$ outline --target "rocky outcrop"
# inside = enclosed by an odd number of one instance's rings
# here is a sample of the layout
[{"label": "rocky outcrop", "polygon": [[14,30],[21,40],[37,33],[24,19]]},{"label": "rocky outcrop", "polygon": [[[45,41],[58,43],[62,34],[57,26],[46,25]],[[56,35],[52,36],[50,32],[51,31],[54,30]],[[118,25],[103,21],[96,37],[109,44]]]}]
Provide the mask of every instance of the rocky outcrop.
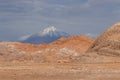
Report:
[{"label": "rocky outcrop", "polygon": [[118,23],[114,25],[108,29],[101,35],[98,37],[98,38],[88,50],[87,52],[90,52],[88,53],[93,52],[97,52],[95,53],[107,56],[120,56],[120,23]]}]

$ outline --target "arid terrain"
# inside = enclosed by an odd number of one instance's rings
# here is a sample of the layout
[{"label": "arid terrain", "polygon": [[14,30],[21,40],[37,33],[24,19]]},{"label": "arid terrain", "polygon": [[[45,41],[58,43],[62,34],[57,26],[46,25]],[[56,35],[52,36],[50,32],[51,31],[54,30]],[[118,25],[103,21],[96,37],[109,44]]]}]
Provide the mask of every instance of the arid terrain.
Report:
[{"label": "arid terrain", "polygon": [[66,62],[64,63],[73,62],[74,60],[74,58],[81,56],[79,55],[84,55],[85,52],[90,46],[94,41],[94,40],[85,36],[75,36],[67,38],[62,38],[52,43],[48,44],[32,45],[34,44],[26,44],[18,42],[1,42],[0,45],[0,61],[4,61],[13,62],[17,61],[22,62],[31,62],[46,63],[46,62],[51,63],[62,63]]},{"label": "arid terrain", "polygon": [[2,64],[0,64],[0,80],[120,80],[120,63],[76,63],[72,64],[68,63],[62,64],[53,64],[47,63],[49,64],[42,63],[44,64],[27,63],[15,63],[17,64],[4,63],[4,65]]},{"label": "arid terrain", "polygon": [[27,44],[16,42],[1,42],[0,45],[0,80],[120,80],[120,23],[117,23],[104,32],[98,39],[94,41],[93,39],[83,36],[75,36],[67,38],[62,38],[52,43],[48,44],[32,45],[34,44]]}]

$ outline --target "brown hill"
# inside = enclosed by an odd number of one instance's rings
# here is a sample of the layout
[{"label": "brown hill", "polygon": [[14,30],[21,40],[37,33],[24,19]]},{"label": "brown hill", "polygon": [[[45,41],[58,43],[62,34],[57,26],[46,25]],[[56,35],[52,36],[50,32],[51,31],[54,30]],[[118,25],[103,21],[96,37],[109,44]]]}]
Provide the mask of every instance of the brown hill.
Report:
[{"label": "brown hill", "polygon": [[66,38],[62,38],[54,42],[49,44],[35,45],[29,44],[25,44],[17,42],[1,42],[0,45],[0,60],[5,61],[24,61],[41,62],[61,62],[59,63],[64,62],[71,62],[73,58],[77,57],[78,56],[83,55],[84,53],[94,41],[93,39],[83,36],[74,36],[72,37]]},{"label": "brown hill", "polygon": [[120,56],[120,23],[118,23],[114,25],[108,29],[99,37],[98,38],[89,49],[88,52],[97,52],[98,54],[109,55],[116,56]]},{"label": "brown hill", "polygon": [[97,38],[97,39],[87,51],[86,54],[88,55],[84,55],[87,57],[82,58],[85,60],[83,61],[100,62],[120,62],[120,23],[116,23],[118,24],[115,24],[104,32],[102,32],[104,33]]},{"label": "brown hill", "polygon": [[85,52],[90,46],[94,41],[94,40],[85,36],[75,36],[67,38],[62,38],[48,45],[47,49],[46,47],[47,53],[46,51],[47,57],[46,59],[48,59],[48,55],[50,59],[54,59],[55,63],[56,61],[59,62],[70,62],[76,58],[76,57],[84,55]]},{"label": "brown hill", "polygon": [[[65,48],[79,52],[80,54],[84,54],[84,53],[90,46],[94,41],[94,40],[85,36],[84,36],[80,35],[82,36],[74,36],[67,38],[62,38],[50,44],[49,46],[54,48],[63,49],[64,48],[65,50]],[[68,54],[69,54],[69,53],[68,52]],[[73,54],[74,54],[74,53],[73,52]]]}]

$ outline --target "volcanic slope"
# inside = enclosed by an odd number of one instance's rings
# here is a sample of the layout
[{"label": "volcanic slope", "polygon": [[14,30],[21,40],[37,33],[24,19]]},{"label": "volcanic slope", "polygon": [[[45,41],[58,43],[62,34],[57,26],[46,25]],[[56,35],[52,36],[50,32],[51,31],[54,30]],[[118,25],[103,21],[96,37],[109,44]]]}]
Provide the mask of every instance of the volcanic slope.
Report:
[{"label": "volcanic slope", "polygon": [[21,42],[25,43],[38,44],[50,43],[55,41],[63,37],[68,38],[66,37],[70,37],[70,35],[69,34],[58,29],[53,26],[50,26],[44,29],[44,30],[39,32],[35,34],[24,36],[22,38],[23,40]]}]

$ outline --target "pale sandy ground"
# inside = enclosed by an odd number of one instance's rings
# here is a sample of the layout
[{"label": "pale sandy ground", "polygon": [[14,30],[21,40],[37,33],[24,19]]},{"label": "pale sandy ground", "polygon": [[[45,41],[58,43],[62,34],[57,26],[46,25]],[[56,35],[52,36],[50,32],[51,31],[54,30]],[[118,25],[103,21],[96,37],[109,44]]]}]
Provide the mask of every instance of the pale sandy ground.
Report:
[{"label": "pale sandy ground", "polygon": [[69,63],[63,64],[46,64],[24,63],[0,63],[0,80],[120,80],[120,63],[90,63],[92,64],[88,63],[78,63],[70,64],[72,63],[68,64]]}]

